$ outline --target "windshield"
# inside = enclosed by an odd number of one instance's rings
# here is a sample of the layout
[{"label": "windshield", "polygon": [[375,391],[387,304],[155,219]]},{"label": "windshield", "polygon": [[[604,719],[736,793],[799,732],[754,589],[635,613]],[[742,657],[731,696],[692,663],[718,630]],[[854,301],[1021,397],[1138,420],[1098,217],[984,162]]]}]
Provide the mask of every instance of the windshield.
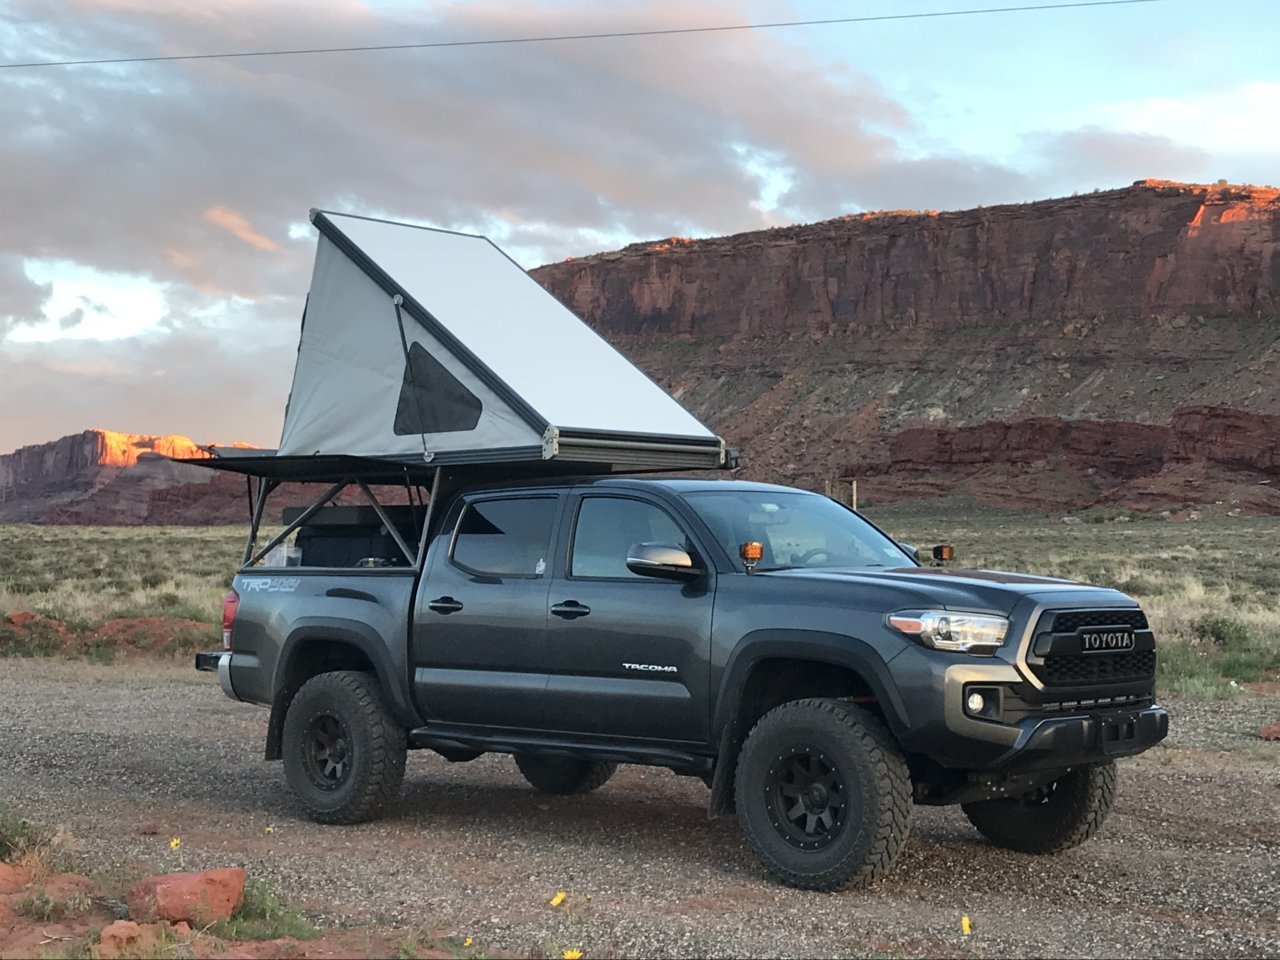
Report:
[{"label": "windshield", "polygon": [[740,565],[739,548],[746,540],[763,543],[763,556],[756,569],[907,566],[912,564],[903,551],[891,540],[859,516],[826,497],[801,492],[728,490],[684,494],[684,499],[697,511],[730,557]]}]

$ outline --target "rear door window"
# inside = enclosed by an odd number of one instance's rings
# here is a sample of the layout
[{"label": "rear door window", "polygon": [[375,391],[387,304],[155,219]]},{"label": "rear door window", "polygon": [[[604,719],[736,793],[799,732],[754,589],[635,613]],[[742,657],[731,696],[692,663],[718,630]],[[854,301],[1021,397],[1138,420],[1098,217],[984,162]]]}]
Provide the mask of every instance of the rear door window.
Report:
[{"label": "rear door window", "polygon": [[558,502],[557,497],[528,497],[473,501],[465,507],[456,530],[451,557],[454,563],[476,573],[500,576],[540,576],[545,573],[550,540]]}]

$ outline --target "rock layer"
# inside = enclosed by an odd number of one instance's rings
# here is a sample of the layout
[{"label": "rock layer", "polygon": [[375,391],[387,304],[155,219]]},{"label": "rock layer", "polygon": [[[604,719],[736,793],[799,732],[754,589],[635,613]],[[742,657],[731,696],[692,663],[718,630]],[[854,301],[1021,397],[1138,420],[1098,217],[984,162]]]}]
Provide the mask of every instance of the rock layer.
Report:
[{"label": "rock layer", "polygon": [[1142,180],[1130,188],[1064,199],[954,212],[876,212],[817,223],[697,241],[675,238],[542,267],[534,276],[603,332],[628,335],[647,333],[702,338],[802,333],[820,338],[840,332],[926,327],[936,332],[996,323],[1191,315],[1263,318],[1280,315],[1280,190],[1252,187],[1209,187]]}]

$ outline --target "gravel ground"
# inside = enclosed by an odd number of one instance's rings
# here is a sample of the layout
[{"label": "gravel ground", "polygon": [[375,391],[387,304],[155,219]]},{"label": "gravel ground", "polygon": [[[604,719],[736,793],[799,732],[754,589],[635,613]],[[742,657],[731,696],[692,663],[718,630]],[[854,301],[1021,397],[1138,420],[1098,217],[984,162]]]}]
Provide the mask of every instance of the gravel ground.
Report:
[{"label": "gravel ground", "polygon": [[[284,791],[280,766],[260,761],[266,710],[228,701],[209,679],[182,668],[0,660],[0,796],[36,818],[67,824],[84,845],[80,855],[90,869],[175,869],[168,837],[179,835],[186,869],[236,864],[277,877],[287,897],[322,919],[456,933],[524,955],[578,947],[595,956],[862,956],[873,955],[1038,956],[1280,956],[1280,746],[1252,738],[1262,722],[1280,719],[1280,694],[1213,703],[1176,702],[1169,744],[1122,763],[1120,800],[1102,834],[1082,847],[1051,859],[1019,855],[985,845],[957,809],[917,808],[911,841],[891,875],[874,889],[823,895],[789,890],[769,881],[746,850],[732,818],[706,820],[704,786],[660,770],[625,766],[603,789],[585,798],[547,798],[528,789],[508,757],[452,765],[428,752],[411,754],[404,791],[386,819],[360,827],[326,828],[299,819]],[[553,910],[547,902],[560,888],[569,892],[565,905]],[[961,937],[961,915],[972,918],[973,935]]]}]

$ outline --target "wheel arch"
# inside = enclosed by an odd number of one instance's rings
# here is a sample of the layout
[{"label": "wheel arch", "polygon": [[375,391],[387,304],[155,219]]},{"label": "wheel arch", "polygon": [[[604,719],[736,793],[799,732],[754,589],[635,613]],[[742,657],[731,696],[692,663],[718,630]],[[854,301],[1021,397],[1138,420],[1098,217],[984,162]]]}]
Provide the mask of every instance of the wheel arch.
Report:
[{"label": "wheel arch", "polygon": [[408,729],[422,724],[407,696],[407,684],[397,678],[387,642],[367,624],[333,618],[304,618],[295,622],[281,649],[273,681],[273,693],[265,749],[265,760],[280,760],[284,717],[293,698],[306,681],[322,673],[340,670],[354,670],[375,675],[392,716]]},{"label": "wheel arch", "polygon": [[853,637],[819,631],[781,629],[755,631],[742,639],[731,654],[720,683],[712,729],[719,744],[709,803],[710,817],[732,812],[735,768],[740,747],[757,719],[783,702],[810,697],[835,697],[855,700],[880,716],[895,737],[909,726],[908,713],[889,673],[887,663],[873,646]]}]

